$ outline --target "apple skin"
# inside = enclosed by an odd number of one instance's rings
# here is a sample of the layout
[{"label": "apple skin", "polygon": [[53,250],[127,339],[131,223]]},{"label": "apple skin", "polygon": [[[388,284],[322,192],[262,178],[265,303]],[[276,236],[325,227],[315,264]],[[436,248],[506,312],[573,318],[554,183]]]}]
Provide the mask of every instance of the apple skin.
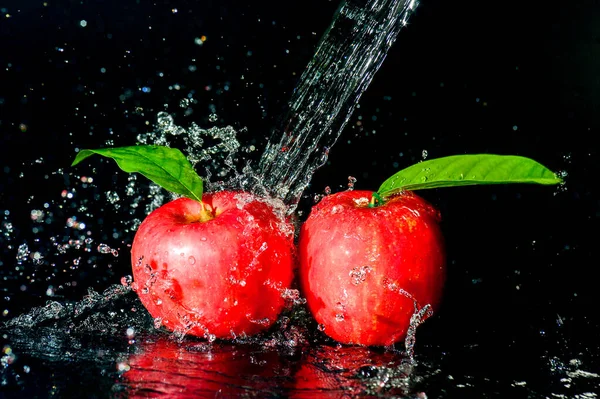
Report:
[{"label": "apple skin", "polygon": [[309,216],[301,228],[299,238],[300,283],[310,311],[328,336],[341,343],[371,346],[389,346],[403,339],[406,335],[416,305],[419,309],[429,304],[434,312],[440,301],[445,280],[445,253],[444,242],[439,225],[440,214],[434,207],[412,192],[404,192],[391,198],[381,206],[369,208],[372,191],[346,191],[327,196],[313,207]]},{"label": "apple skin", "polygon": [[156,209],[144,219],[135,235],[132,246],[133,288],[157,324],[161,324],[172,331],[211,339],[253,335],[271,327],[286,304],[282,292],[290,287],[294,274],[294,261],[293,226],[276,215],[273,208],[263,200],[244,192],[222,191],[212,194],[203,194],[202,203],[186,198],[179,198]]}]

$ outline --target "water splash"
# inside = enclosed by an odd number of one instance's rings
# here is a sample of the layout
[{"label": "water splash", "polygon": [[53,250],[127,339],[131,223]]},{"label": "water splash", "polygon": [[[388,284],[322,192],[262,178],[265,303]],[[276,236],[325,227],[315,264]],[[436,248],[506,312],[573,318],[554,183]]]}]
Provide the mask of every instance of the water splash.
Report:
[{"label": "water splash", "polygon": [[367,88],[401,29],[416,6],[416,0],[372,0],[366,1],[350,0],[343,3],[338,10],[330,27],[321,40],[314,57],[304,72],[288,104],[287,114],[281,119],[280,127],[275,128],[259,164],[259,173],[264,186],[268,188],[271,196],[281,199],[290,206],[290,212],[294,210],[304,189],[308,186],[314,172],[326,162],[331,148],[335,143],[346,125],[362,94]]}]

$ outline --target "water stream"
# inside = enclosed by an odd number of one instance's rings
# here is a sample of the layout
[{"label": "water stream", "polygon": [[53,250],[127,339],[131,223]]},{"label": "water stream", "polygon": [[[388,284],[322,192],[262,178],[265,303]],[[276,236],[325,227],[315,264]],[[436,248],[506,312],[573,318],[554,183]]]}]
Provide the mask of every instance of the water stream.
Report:
[{"label": "water stream", "polygon": [[300,81],[292,95],[287,113],[282,117],[280,125],[273,130],[271,138],[260,161],[259,169],[263,183],[269,190],[272,196],[283,200],[293,211],[302,193],[308,185],[315,171],[327,161],[329,152],[343,131],[361,96],[368,86],[384,60],[388,51],[416,5],[416,0],[349,0],[342,3],[335,15],[332,23],[318,45],[315,55],[302,75]]}]

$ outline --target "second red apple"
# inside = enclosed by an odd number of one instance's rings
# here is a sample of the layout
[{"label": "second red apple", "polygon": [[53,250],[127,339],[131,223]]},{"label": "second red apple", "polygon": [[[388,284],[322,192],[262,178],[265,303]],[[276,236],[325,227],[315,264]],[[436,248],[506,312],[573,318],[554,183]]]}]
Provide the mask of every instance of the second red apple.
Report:
[{"label": "second red apple", "polygon": [[439,212],[421,198],[410,191],[395,195],[380,206],[370,206],[372,191],[345,191],[325,197],[321,202],[314,206],[308,218],[301,228],[299,244],[300,272],[301,285],[309,307],[314,317],[326,334],[340,343],[367,345],[391,345],[405,337],[413,314],[427,306],[435,311],[439,303],[445,278],[445,255],[443,239],[439,226]]}]

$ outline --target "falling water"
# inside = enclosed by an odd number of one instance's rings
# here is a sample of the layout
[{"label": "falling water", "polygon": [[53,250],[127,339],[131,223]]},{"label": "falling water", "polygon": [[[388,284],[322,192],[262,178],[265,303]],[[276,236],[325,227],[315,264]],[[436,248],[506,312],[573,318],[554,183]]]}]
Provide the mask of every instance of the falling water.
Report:
[{"label": "falling water", "polygon": [[341,4],[329,28],[319,43],[315,55],[303,74],[288,104],[288,109],[279,126],[274,129],[270,140],[260,161],[259,168],[263,185],[269,189],[271,195],[284,201],[293,211],[302,193],[309,183],[314,172],[326,162],[330,150],[340,135],[363,93],[379,68],[401,29],[416,6],[416,0],[349,0]]}]

